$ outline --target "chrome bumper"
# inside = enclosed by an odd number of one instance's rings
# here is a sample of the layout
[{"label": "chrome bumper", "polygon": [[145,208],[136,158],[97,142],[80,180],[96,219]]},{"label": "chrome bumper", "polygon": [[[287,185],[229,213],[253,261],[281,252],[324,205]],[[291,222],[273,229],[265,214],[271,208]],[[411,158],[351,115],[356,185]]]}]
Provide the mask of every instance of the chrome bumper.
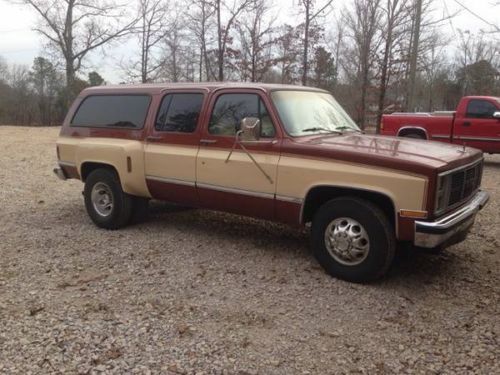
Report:
[{"label": "chrome bumper", "polygon": [[489,199],[489,194],[484,191],[479,191],[469,203],[457,210],[433,222],[419,221],[415,221],[415,232],[414,245],[420,247],[429,248],[433,248],[445,242],[453,237],[466,234],[474,222],[477,212],[483,208],[487,203]]},{"label": "chrome bumper", "polygon": [[63,169],[60,166],[53,169],[54,174],[60,179],[63,180],[67,180],[67,177]]}]

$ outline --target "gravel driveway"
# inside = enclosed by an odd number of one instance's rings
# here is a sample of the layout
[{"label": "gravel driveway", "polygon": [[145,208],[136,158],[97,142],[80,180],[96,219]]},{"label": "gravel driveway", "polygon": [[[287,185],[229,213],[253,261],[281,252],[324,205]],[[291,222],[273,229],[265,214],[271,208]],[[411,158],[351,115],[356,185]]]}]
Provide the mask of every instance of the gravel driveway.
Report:
[{"label": "gravel driveway", "polygon": [[491,202],[480,215],[468,240],[439,255],[408,253],[400,255],[387,278],[371,286],[350,284],[327,276],[312,257],[308,247],[308,234],[279,225],[203,210],[176,209],[165,204],[153,203],[150,221],[115,232],[97,229],[84,212],[81,182],[75,181],[60,182],[51,172],[56,160],[54,144],[59,128],[0,128],[0,373],[39,374],[44,373],[281,374],[474,373],[487,374],[500,373],[500,277],[500,156],[487,156],[483,185],[492,195]]}]

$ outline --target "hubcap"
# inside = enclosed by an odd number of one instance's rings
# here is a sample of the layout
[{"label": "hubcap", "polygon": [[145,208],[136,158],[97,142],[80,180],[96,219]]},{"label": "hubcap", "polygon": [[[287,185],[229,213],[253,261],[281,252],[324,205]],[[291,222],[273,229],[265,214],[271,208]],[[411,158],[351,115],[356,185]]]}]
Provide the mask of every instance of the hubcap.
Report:
[{"label": "hubcap", "polygon": [[327,227],[325,231],[325,244],[328,251],[335,260],[342,264],[352,266],[359,264],[365,260],[369,252],[370,244],[368,234],[362,225],[354,219],[344,217],[333,220]]},{"label": "hubcap", "polygon": [[110,187],[104,183],[100,182],[95,184],[92,190],[91,195],[91,199],[93,206],[95,210],[100,216],[105,217],[109,216],[113,209],[113,196]]}]

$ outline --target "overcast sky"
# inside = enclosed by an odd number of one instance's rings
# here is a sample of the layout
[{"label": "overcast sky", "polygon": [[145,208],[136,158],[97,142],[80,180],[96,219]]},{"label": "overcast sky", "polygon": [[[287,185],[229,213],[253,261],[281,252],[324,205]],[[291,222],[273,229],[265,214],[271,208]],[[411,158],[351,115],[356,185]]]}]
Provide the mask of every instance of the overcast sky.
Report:
[{"label": "overcast sky", "polygon": [[[32,29],[37,22],[37,18],[34,12],[25,6],[15,5],[5,0],[0,0],[0,54],[9,64],[22,64],[31,65],[34,58],[39,55],[43,55],[43,39]],[[434,0],[436,11],[444,15],[460,12],[452,21],[445,24],[443,30],[451,35],[458,29],[476,31],[489,28],[487,24],[461,8],[459,2],[472,10],[479,16],[488,22],[496,25],[500,24],[500,8],[493,8],[494,0]],[[119,46],[109,53],[107,58],[100,57],[98,53],[93,54],[91,62],[92,70],[97,70],[108,82],[115,83],[120,82],[121,72],[115,68],[118,61],[130,54],[130,42],[127,47]],[[275,0],[276,7],[282,10],[280,13],[284,19],[291,16],[296,1],[290,0]],[[345,4],[349,4],[351,0],[335,0],[334,12],[338,12]]]}]

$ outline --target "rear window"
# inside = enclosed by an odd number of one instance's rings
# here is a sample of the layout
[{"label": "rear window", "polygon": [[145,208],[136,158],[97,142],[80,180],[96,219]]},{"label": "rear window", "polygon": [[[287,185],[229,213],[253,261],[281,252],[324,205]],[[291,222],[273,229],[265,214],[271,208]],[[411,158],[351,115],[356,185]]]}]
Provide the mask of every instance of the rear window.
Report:
[{"label": "rear window", "polygon": [[86,97],[80,105],[71,122],[71,126],[90,127],[130,128],[139,129],[143,127],[151,99],[149,95],[98,95]]}]

